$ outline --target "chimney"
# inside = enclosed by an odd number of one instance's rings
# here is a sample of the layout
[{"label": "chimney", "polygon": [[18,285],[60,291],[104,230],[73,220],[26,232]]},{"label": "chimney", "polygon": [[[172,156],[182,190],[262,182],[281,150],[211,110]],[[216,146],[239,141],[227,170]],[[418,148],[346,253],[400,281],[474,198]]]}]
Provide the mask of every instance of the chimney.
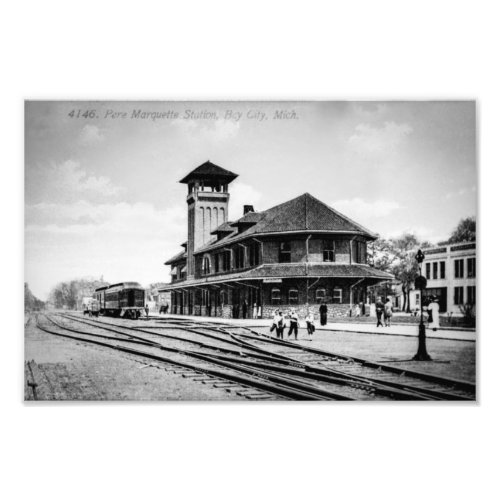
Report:
[{"label": "chimney", "polygon": [[243,211],[243,215],[246,215],[247,213],[254,212],[254,208],[253,205],[244,205]]}]

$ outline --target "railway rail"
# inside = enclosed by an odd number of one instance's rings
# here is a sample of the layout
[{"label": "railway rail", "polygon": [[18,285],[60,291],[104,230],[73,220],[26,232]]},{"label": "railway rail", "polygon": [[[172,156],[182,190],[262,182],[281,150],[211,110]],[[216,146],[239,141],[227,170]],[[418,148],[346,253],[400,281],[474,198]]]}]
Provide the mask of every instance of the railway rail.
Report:
[{"label": "railway rail", "polygon": [[[178,319],[139,326],[131,326],[130,322],[122,321],[118,324],[104,320],[86,319],[67,313],[58,315],[58,321],[44,315],[45,326],[37,317],[37,326],[46,332],[115,349],[137,356],[176,366],[191,373],[193,378],[200,375],[209,376],[215,381],[241,385],[248,393],[250,399],[278,398],[300,400],[447,400],[466,401],[475,399],[475,385],[461,381],[448,379],[330,352],[274,338],[246,327],[232,326],[221,323],[206,323]],[[50,322],[51,330],[46,325]]]}]

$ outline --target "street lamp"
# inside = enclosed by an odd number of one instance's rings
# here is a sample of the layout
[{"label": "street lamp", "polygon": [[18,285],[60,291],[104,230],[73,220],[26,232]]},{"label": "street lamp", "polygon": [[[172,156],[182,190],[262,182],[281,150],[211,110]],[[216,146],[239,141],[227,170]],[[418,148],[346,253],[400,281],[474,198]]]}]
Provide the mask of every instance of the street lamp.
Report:
[{"label": "street lamp", "polygon": [[427,282],[426,278],[422,274],[422,263],[425,258],[425,256],[421,249],[419,249],[415,257],[419,266],[419,276],[415,280],[415,287],[420,290],[420,319],[418,341],[418,350],[416,354],[412,359],[416,361],[430,361],[431,359],[426,349],[426,340],[425,327],[423,319],[423,290],[426,288]]}]

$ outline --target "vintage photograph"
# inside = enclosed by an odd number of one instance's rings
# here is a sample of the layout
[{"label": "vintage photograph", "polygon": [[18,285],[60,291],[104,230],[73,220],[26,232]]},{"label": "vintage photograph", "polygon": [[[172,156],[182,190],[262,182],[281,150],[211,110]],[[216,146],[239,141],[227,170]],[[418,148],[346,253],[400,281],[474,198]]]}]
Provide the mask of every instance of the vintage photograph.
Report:
[{"label": "vintage photograph", "polygon": [[468,101],[29,101],[25,101],[25,279],[24,400],[29,401],[235,401],[249,402],[300,401],[355,401],[476,402],[477,202],[476,102]]}]

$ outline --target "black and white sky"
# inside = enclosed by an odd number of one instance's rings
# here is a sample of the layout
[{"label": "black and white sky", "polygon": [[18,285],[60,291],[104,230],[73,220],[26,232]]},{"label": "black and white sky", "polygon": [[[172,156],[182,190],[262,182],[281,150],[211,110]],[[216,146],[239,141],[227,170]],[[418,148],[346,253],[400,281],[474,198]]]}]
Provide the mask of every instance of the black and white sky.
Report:
[{"label": "black and white sky", "polygon": [[412,102],[93,102],[30,102],[25,107],[25,279],[37,297],[45,300],[52,287],[61,280],[87,276],[101,277],[110,282],[133,280],[144,284],[169,281],[169,268],[162,263],[181,249],[178,245],[186,239],[186,186],[177,181],[207,159],[240,175],[231,185],[230,219],[241,217],[243,204],[253,204],[256,210],[264,210],[307,191],[383,237],[393,237],[409,231],[433,243],[446,238],[462,217],[476,216],[477,194],[476,149],[476,109],[474,101]]}]

